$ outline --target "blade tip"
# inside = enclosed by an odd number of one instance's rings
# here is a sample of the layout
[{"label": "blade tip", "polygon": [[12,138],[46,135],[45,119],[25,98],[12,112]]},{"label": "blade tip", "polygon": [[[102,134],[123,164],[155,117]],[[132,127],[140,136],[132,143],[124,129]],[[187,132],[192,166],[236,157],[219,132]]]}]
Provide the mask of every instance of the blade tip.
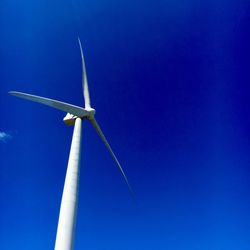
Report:
[{"label": "blade tip", "polygon": [[8,91],[8,94],[12,95],[16,94],[16,91]]},{"label": "blade tip", "polygon": [[78,36],[78,41],[80,48],[81,52],[82,50],[82,44],[80,38]]}]

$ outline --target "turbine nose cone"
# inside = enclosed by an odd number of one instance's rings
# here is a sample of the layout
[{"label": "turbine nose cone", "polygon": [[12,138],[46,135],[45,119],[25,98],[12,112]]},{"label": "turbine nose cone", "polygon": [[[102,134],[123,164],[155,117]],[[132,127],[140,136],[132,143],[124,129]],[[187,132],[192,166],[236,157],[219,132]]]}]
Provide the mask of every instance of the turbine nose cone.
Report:
[{"label": "turbine nose cone", "polygon": [[85,108],[89,115],[88,116],[90,119],[93,118],[96,112],[96,110],[92,108],[88,107],[89,108]]}]

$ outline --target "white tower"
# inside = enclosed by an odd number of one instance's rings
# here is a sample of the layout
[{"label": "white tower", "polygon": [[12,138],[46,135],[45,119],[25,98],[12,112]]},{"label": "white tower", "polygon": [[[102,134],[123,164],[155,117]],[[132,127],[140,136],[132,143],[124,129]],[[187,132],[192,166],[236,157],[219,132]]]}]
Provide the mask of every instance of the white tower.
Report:
[{"label": "white tower", "polygon": [[81,138],[81,129],[82,121],[80,118],[76,118],[75,123],[71,146],[66,175],[63,192],[61,203],[58,225],[55,246],[55,250],[69,250],[73,249],[74,239],[74,234],[76,222],[77,207],[78,199],[78,193],[80,165],[80,160]]}]

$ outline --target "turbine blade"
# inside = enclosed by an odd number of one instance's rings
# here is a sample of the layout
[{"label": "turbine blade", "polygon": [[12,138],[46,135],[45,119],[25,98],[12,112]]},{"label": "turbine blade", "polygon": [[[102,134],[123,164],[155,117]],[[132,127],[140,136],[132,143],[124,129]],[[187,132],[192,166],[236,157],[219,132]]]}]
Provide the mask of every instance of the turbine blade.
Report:
[{"label": "turbine blade", "polygon": [[91,108],[89,92],[88,83],[87,79],[86,68],[84,58],[83,51],[80,39],[78,37],[78,40],[80,48],[82,63],[82,83],[83,93],[85,104],[85,108],[87,109]]},{"label": "turbine blade", "polygon": [[17,97],[29,100],[35,102],[43,104],[63,111],[68,113],[72,114],[81,118],[89,115],[89,112],[82,108],[74,105],[59,101],[48,98],[38,96],[20,92],[12,91],[10,91],[9,94],[10,94]]},{"label": "turbine blade", "polygon": [[102,140],[109,151],[112,157],[118,166],[119,169],[124,178],[130,192],[133,198],[134,198],[134,193],[132,189],[124,172],[118,160],[112,150],[104,135],[101,130],[97,122],[93,117],[90,121],[93,126]]}]

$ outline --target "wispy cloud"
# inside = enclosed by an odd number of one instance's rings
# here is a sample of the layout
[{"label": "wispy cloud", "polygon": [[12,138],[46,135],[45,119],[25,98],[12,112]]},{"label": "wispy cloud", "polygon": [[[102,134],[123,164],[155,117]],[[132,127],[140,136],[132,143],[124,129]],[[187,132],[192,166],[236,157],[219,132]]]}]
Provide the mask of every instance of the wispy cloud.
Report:
[{"label": "wispy cloud", "polygon": [[0,142],[6,142],[8,140],[12,138],[12,136],[10,134],[0,131]]}]

